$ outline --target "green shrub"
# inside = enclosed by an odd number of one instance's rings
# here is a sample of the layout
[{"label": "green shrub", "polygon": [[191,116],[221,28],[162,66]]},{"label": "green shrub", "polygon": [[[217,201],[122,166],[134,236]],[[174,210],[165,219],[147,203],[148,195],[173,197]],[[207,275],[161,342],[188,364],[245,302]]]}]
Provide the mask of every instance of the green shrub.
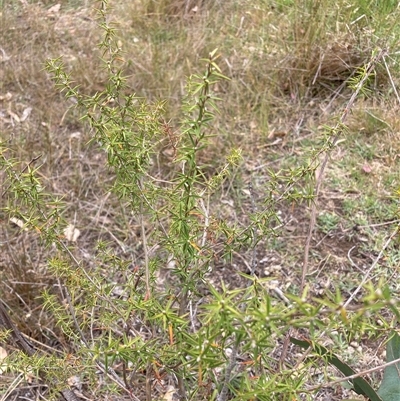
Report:
[{"label": "green shrub", "polygon": [[[206,66],[203,74],[189,76],[181,112],[182,120],[173,125],[165,121],[164,102],[150,102],[131,93],[119,64],[122,58],[114,28],[107,21],[107,2],[103,1],[99,11],[104,38],[100,46],[108,81],[104,90],[91,95],[84,94],[66,71],[60,59],[48,61],[46,68],[65,97],[74,101],[78,111],[93,133],[90,146],[97,146],[107,155],[107,164],[114,178],[112,188],[137,230],[138,244],[122,244],[125,249],[136,245],[142,257],[134,261],[105,242],[98,242],[94,260],[89,262],[81,258],[64,220],[62,200],[46,192],[32,161],[27,168],[21,167],[11,156],[4,141],[1,150],[1,167],[7,178],[4,193],[9,203],[2,210],[20,222],[23,229],[35,230],[47,245],[55,248],[54,256],[47,264],[48,271],[58,284],[58,290],[48,289],[41,295],[46,311],[54,316],[73,356],[62,353],[58,358],[37,355],[29,360],[21,359],[14,363],[26,371],[30,365],[55,385],[53,390],[64,391],[72,376],[78,376],[92,392],[98,385],[99,370],[104,377],[96,397],[108,392],[149,400],[169,392],[189,400],[283,400],[312,399],[318,389],[306,390],[312,371],[328,383],[333,374],[327,367],[330,361],[313,355],[298,359],[295,351],[288,351],[289,336],[302,336],[314,344],[322,337],[330,338],[335,348],[333,332],[359,339],[375,313],[388,308],[395,312],[398,305],[390,293],[379,293],[367,285],[357,304],[345,304],[342,293],[330,294],[328,290],[322,298],[310,297],[308,285],[290,293],[283,292],[268,279],[260,279],[257,268],[257,248],[261,240],[278,235],[275,226],[281,223],[278,212],[279,205],[315,200],[314,181],[320,157],[332,149],[343,127],[343,120],[327,132],[322,145],[309,153],[307,162],[286,171],[270,171],[262,208],[255,204],[253,189],[249,188],[250,205],[245,226],[221,213],[220,194],[228,178],[241,165],[241,149],[231,149],[211,168],[205,156],[215,133],[213,122],[220,100],[213,92],[213,86],[226,78],[218,66],[218,51],[214,49],[204,61]],[[225,267],[241,278],[241,286],[229,289],[224,282],[212,281],[212,272],[219,267],[217,261],[227,261]],[[235,272],[229,262],[235,255],[245,253],[252,255],[246,273]],[[335,216],[327,214],[318,220],[324,232],[332,230],[338,224]],[[364,82],[360,76],[358,92]]]}]

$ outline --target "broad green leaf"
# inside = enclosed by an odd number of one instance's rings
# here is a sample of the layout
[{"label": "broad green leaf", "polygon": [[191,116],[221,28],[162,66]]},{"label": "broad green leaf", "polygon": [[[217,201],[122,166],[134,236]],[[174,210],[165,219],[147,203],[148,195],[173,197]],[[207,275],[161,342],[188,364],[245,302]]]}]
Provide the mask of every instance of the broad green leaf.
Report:
[{"label": "broad green leaf", "polygon": [[[400,401],[400,361],[394,364],[386,367],[384,371],[384,377],[378,392],[383,401]],[[394,332],[393,336],[390,340],[387,345],[386,353],[387,357],[387,362],[391,362],[400,358],[400,337],[398,333]]]},{"label": "broad green leaf", "polygon": [[[299,340],[290,336],[290,341],[294,344],[299,346],[305,349],[307,349],[311,346],[314,351],[315,352],[322,357],[329,363],[335,366],[339,370],[346,376],[351,376],[357,373],[352,368],[340,360],[336,355],[331,352],[326,348],[318,344],[305,340]],[[354,387],[354,391],[358,394],[364,395],[368,397],[370,401],[387,401],[380,397],[375,391],[369,384],[366,380],[361,377],[358,377],[350,380]],[[399,399],[395,400],[399,401]]]}]

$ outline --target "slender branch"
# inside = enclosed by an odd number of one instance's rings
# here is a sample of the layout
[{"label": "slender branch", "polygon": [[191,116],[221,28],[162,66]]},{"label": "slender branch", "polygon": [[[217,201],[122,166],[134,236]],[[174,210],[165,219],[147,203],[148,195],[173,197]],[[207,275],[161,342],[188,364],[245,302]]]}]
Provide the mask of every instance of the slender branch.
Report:
[{"label": "slender branch", "polygon": [[353,107],[355,101],[367,80],[372,73],[379,61],[386,55],[387,51],[383,49],[381,49],[377,56],[373,57],[368,64],[364,75],[358,84],[341,115],[339,121],[333,129],[335,134],[331,141],[331,145],[328,150],[325,151],[325,156],[323,160],[316,179],[316,184],[314,194],[314,198],[311,211],[310,223],[305,246],[301,282],[301,291],[302,293],[305,285],[305,280],[308,270],[309,254],[313,231],[314,231],[316,221],[317,203],[323,179],[323,177],[328,161],[330,153],[329,150],[335,146],[343,132],[342,126],[347,118],[349,112]]},{"label": "slender branch", "polygon": [[[14,175],[14,179],[17,181],[19,181],[19,179],[24,172],[29,168],[31,164],[38,160],[38,159],[42,157],[42,155],[41,154],[31,159],[29,163],[24,167],[18,175],[15,172]],[[10,183],[8,187],[5,189],[4,190],[1,195],[1,198],[5,197],[4,196],[11,187],[12,185],[12,183]]]},{"label": "slender branch", "polygon": [[237,363],[237,355],[238,343],[233,346],[232,352],[230,356],[228,366],[226,367],[223,384],[221,391],[217,398],[217,401],[226,401],[228,396],[228,394],[229,384],[231,380],[232,372]]},{"label": "slender branch", "polygon": [[[254,276],[258,265],[257,256],[258,231],[257,227],[253,227],[252,230],[252,259],[250,272],[252,276]],[[251,205],[251,211],[254,215],[257,211],[257,209],[254,197],[254,192],[251,180],[248,187],[250,195]]]},{"label": "slender branch", "polygon": [[144,255],[145,273],[145,278],[146,292],[145,299],[149,299],[151,295],[150,280],[149,254],[148,249],[146,231],[143,216],[144,210],[143,205],[143,201],[141,198],[140,205],[139,219],[141,230],[141,236],[143,248]]}]

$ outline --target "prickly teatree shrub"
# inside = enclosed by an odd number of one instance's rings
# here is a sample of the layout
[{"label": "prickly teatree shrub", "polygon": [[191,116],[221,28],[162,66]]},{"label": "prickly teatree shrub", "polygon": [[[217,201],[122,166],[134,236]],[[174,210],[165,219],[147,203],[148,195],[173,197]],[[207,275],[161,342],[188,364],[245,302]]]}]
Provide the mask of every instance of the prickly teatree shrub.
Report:
[{"label": "prickly teatree shrub", "polygon": [[[46,67],[60,90],[74,103],[93,133],[91,146],[99,146],[107,156],[107,163],[114,177],[112,190],[120,199],[141,241],[137,244],[121,244],[125,252],[118,255],[109,243],[99,242],[89,264],[66,235],[62,200],[47,193],[32,162],[24,168],[15,161],[5,142],[1,146],[1,166],[6,178],[3,196],[8,202],[3,209],[27,230],[35,230],[49,246],[54,247],[54,257],[46,264],[57,285],[42,294],[44,307],[53,315],[68,344],[68,353],[37,353],[29,358],[15,357],[14,361],[20,369],[43,375],[51,382],[54,393],[74,384],[71,377],[83,382],[83,391],[95,393],[98,400],[112,393],[127,399],[173,399],[174,394],[186,400],[283,400],[312,399],[318,388],[308,389],[306,384],[312,371],[319,370],[329,378],[330,372],[322,367],[324,360],[311,358],[298,359],[294,352],[288,352],[289,335],[302,335],[312,343],[327,333],[343,334],[348,339],[356,338],[366,330],[375,330],[370,315],[385,308],[397,309],[388,290],[378,291],[368,285],[356,304],[344,304],[340,292],[317,299],[309,299],[307,285],[297,294],[285,294],[257,276],[257,245],[262,237],[276,235],[273,228],[279,217],[276,212],[279,202],[313,200],[313,190],[299,191],[299,185],[314,176],[319,156],[336,145],[333,139],[343,127],[339,124],[332,132],[328,132],[321,148],[312,152],[308,162],[299,168],[277,174],[272,171],[262,210],[249,210],[247,226],[239,225],[219,215],[219,194],[231,172],[240,167],[241,149],[232,149],[218,167],[210,173],[202,158],[214,134],[213,122],[220,100],[213,93],[213,85],[227,78],[220,73],[217,49],[205,59],[205,73],[187,78],[186,97],[182,102],[182,121],[171,124],[164,120],[164,102],[150,103],[131,93],[119,64],[122,58],[113,28],[107,21],[107,2],[103,1],[99,12],[105,37],[100,46],[108,80],[105,90],[92,95],[83,94],[65,70],[61,60],[50,60]],[[244,288],[229,288],[210,279],[217,260],[229,262],[232,254],[254,251],[247,275],[242,273]],[[133,247],[140,252],[133,258],[127,256]]]}]

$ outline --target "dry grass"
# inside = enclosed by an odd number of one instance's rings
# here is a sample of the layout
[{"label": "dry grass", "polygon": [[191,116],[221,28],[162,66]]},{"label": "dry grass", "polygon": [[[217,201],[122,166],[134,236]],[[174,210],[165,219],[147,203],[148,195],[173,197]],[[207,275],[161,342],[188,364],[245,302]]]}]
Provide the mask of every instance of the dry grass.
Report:
[{"label": "dry grass", "polygon": [[[256,201],[262,206],[268,171],[301,164],[311,149],[320,143],[323,125],[342,107],[349,92],[346,83],[370,59],[375,37],[365,27],[362,33],[344,21],[345,15],[335,8],[327,15],[324,8],[301,7],[302,2],[272,2],[270,6],[260,2],[187,1],[167,0],[158,2],[143,0],[134,2],[116,1],[110,17],[117,23],[119,41],[124,53],[123,65],[133,91],[147,99],[168,99],[167,118],[176,121],[181,117],[180,103],[185,91],[185,76],[201,71],[201,58],[218,46],[221,55],[220,67],[231,80],[220,84],[216,89],[221,98],[221,115],[216,119],[212,150],[202,156],[211,174],[224,153],[233,145],[243,148],[245,159],[243,166],[230,179],[221,195],[227,206],[219,215],[231,215],[241,224],[247,221],[251,203],[247,190],[249,182],[253,183]],[[109,241],[119,254],[124,254],[128,243],[135,262],[142,257],[138,239],[137,223],[132,216],[124,214],[124,207],[108,190],[114,178],[105,166],[106,157],[95,145],[85,146],[92,133],[80,122],[78,113],[57,91],[43,69],[45,60],[62,55],[68,70],[82,90],[92,94],[104,88],[105,76],[100,67],[98,43],[102,34],[96,23],[96,15],[89,2],[83,7],[73,2],[62,2],[60,11],[50,7],[50,2],[32,3],[20,2],[5,5],[2,14],[0,64],[0,119],[1,139],[8,142],[11,155],[21,162],[20,170],[34,158],[41,155],[37,162],[46,190],[61,197],[67,206],[63,218],[81,227],[82,233],[76,253],[89,267],[97,240]],[[309,279],[317,295],[338,285],[346,294],[359,282],[362,272],[349,268],[348,252],[357,245],[352,261],[359,266],[369,265],[391,226],[374,226],[392,220],[396,207],[391,196],[398,187],[399,128],[396,99],[385,95],[391,86],[383,68],[371,83],[372,96],[358,102],[349,121],[349,131],[338,148],[333,153],[325,187],[320,200],[320,212],[337,213],[340,222],[327,235],[321,228],[315,232]],[[47,260],[56,250],[42,247],[35,233],[20,231],[1,214],[0,263],[1,291],[21,330],[39,342],[57,348],[69,348],[62,333],[41,307],[40,290],[58,284],[47,272]],[[306,205],[282,204],[280,213],[284,228],[278,237],[262,240],[258,248],[261,276],[274,276],[282,289],[295,292],[299,284],[299,267],[309,220],[309,211]],[[388,283],[397,292],[396,282],[399,272],[393,261],[398,255],[394,245],[374,276],[380,276],[388,268]],[[221,263],[221,276],[238,286],[226,264]],[[242,255],[235,262],[235,270],[247,270],[240,267]]]}]

